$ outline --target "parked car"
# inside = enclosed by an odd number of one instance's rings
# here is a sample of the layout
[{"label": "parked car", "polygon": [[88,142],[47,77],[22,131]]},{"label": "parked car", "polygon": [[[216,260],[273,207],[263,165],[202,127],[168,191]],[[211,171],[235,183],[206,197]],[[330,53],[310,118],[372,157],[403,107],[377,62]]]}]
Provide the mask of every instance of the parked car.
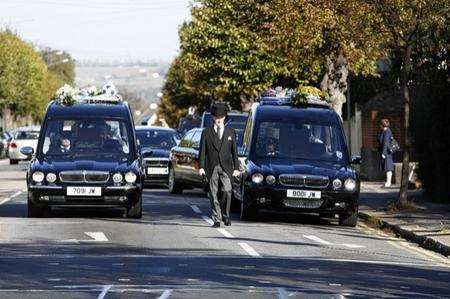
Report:
[{"label": "parked car", "polygon": [[[131,112],[127,103],[120,100],[109,101],[104,98],[84,98],[70,106],[54,101],[47,107],[36,152],[32,147],[22,147],[21,152],[29,157],[35,153],[27,172],[28,198],[28,217],[40,217],[45,216],[50,212],[52,207],[75,208],[91,207],[100,208],[125,208],[127,218],[142,218],[142,189],[144,174],[136,142],[134,124]],[[142,156],[146,158],[146,152],[142,151]]]},{"label": "parked car", "polygon": [[263,98],[252,106],[244,136],[242,153],[246,158],[246,164],[241,183],[241,220],[257,219],[257,211],[262,209],[316,213],[323,216],[339,216],[339,225],[355,226],[357,222],[358,204],[360,185],[358,174],[351,166],[360,162],[361,158],[357,156],[349,157],[341,120],[338,114],[324,102],[316,102],[299,106],[292,104],[289,98]]},{"label": "parked car", "polygon": [[168,186],[169,169],[168,168],[170,152],[171,148],[177,145],[178,141],[178,135],[176,131],[168,128],[148,126],[136,126],[136,136],[140,149],[148,151],[148,156],[143,159],[143,165],[145,168],[145,179],[144,181],[145,185],[161,185]]},{"label": "parked car", "polygon": [[171,149],[169,165],[169,179],[168,183],[169,191],[174,194],[178,194],[182,193],[183,189],[201,188],[205,187],[202,177],[198,175],[199,165],[199,150],[201,134],[203,129],[197,128],[187,132],[180,142],[179,145]]},{"label": "parked car", "polygon": [[201,120],[191,115],[188,115],[188,116],[181,118],[177,129],[179,136],[183,136],[190,130],[195,128],[199,128],[201,125]]},{"label": "parked car", "polygon": [[40,128],[36,126],[32,126],[28,127],[22,127],[13,134],[12,138],[9,142],[8,147],[8,157],[11,164],[18,164],[19,161],[30,160],[30,157],[21,153],[21,148],[26,147],[30,147],[36,150],[37,145],[39,136],[39,132]]}]

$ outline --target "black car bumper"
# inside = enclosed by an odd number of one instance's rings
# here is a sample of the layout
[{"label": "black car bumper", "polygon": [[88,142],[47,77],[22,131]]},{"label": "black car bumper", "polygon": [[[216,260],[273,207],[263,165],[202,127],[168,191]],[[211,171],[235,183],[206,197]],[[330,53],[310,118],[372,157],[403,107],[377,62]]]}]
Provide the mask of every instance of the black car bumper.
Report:
[{"label": "black car bumper", "polygon": [[168,185],[168,181],[169,177],[168,175],[148,175],[148,173],[145,177],[144,184],[147,185],[166,186]]},{"label": "black car bumper", "polygon": [[[265,209],[281,211],[293,211],[309,213],[338,213],[346,211],[358,211],[359,191],[351,192],[341,191],[321,190],[305,188],[274,187],[247,185],[244,192],[244,198],[245,204],[260,209]],[[287,189],[297,189],[313,191],[321,191],[321,199],[309,199],[287,198]]]},{"label": "black car bumper", "polygon": [[[44,206],[65,206],[82,207],[86,206],[101,207],[99,206],[112,207],[117,206],[126,207],[138,201],[142,193],[141,185],[135,185],[113,186],[101,186],[101,196],[67,196],[67,186],[55,186],[33,185],[28,186],[28,199],[37,205]],[[91,188],[95,186],[87,186]]]}]

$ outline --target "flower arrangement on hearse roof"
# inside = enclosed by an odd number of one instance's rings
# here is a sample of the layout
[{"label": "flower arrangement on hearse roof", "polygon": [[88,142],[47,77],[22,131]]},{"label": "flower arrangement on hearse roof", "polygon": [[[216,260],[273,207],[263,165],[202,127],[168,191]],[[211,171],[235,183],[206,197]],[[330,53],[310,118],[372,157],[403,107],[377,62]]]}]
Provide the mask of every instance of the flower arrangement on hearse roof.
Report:
[{"label": "flower arrangement on hearse roof", "polygon": [[91,86],[82,89],[73,87],[67,84],[58,89],[52,99],[57,102],[64,105],[72,105],[76,103],[114,103],[122,101],[122,99],[113,83],[108,81],[99,91],[95,86]]},{"label": "flower arrangement on hearse roof", "polygon": [[301,86],[296,89],[283,89],[282,87],[270,88],[265,91],[261,94],[261,97],[280,98],[287,100],[291,104],[295,106],[299,106],[309,104],[326,105],[330,105],[331,101],[327,93],[322,91],[316,87],[310,86]]}]

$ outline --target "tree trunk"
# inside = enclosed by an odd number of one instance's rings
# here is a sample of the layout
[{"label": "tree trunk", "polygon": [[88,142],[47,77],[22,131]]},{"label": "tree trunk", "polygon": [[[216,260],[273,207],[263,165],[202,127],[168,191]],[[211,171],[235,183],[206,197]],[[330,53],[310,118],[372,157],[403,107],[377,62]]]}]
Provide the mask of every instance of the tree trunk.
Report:
[{"label": "tree trunk", "polygon": [[399,195],[398,204],[401,208],[407,205],[408,201],[408,193],[409,175],[410,149],[411,145],[410,136],[410,129],[409,131],[410,123],[409,119],[410,117],[410,96],[409,91],[408,82],[410,78],[411,70],[411,57],[412,47],[410,44],[406,46],[403,62],[403,66],[401,72],[401,80],[402,92],[404,100],[404,148],[403,153],[402,174],[400,191]]},{"label": "tree trunk", "polygon": [[348,74],[347,63],[347,59],[341,54],[339,54],[336,59],[332,60],[331,58],[327,57],[326,66],[326,72],[321,82],[320,86],[322,91],[327,92],[332,102],[332,107],[339,115],[342,119],[342,105],[346,102],[347,80]]},{"label": "tree trunk", "polygon": [[11,109],[7,106],[5,106],[2,110],[2,128],[4,132],[6,132],[12,129],[12,116]]}]

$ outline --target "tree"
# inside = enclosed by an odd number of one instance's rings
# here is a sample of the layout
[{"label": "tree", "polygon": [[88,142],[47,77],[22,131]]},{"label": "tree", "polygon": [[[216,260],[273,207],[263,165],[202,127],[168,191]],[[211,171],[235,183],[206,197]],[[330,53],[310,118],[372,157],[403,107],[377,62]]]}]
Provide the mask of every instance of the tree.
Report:
[{"label": "tree", "polygon": [[59,50],[52,49],[48,47],[41,50],[41,54],[43,59],[47,65],[48,70],[56,74],[60,78],[62,83],[65,84],[73,85],[75,78],[75,61],[68,52]]},{"label": "tree", "polygon": [[[45,107],[45,103],[48,98],[50,91],[49,87],[55,83],[54,79],[48,74],[46,66],[39,54],[33,48],[30,44],[24,42],[15,34],[8,30],[0,31],[0,107],[2,110],[3,130],[7,130],[11,126],[13,115],[30,115],[35,119],[42,117],[42,107]],[[49,82],[46,81],[51,78]]]},{"label": "tree", "polygon": [[411,143],[410,130],[410,105],[411,101],[410,86],[413,83],[412,78],[413,73],[418,72],[420,64],[416,62],[423,62],[429,59],[430,52],[429,45],[435,50],[441,50],[443,53],[448,52],[448,45],[442,45],[439,41],[432,38],[435,30],[448,30],[448,16],[449,12],[448,7],[448,1],[444,0],[364,0],[379,17],[381,21],[379,31],[385,31],[390,35],[385,46],[391,51],[400,55],[402,63],[398,71],[404,104],[404,129],[405,139],[403,153],[402,175],[400,192],[397,204],[400,207],[406,206],[408,202],[407,196],[409,179],[409,167]]}]

